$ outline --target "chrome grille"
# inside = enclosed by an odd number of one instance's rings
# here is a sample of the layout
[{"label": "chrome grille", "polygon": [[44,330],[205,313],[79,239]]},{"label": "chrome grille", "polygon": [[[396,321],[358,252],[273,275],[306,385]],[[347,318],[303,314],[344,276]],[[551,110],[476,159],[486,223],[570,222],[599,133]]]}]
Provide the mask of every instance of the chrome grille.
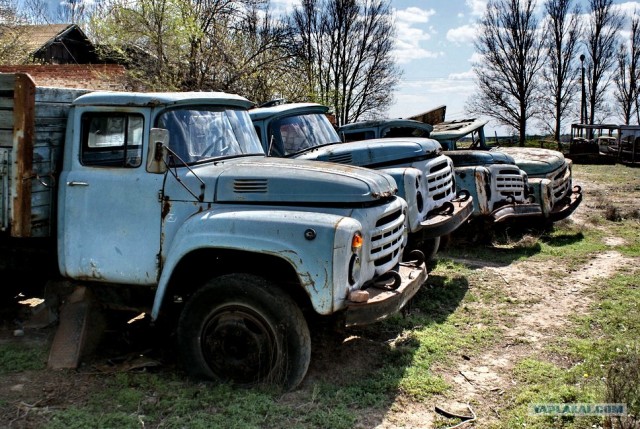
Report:
[{"label": "chrome grille", "polygon": [[508,196],[514,197],[516,201],[524,201],[525,195],[525,186],[523,174],[518,167],[500,167],[500,170],[494,172],[494,182],[496,191],[500,193],[500,195],[507,197]]},{"label": "chrome grille", "polygon": [[371,243],[370,258],[374,263],[375,267],[382,273],[387,271],[395,266],[396,257],[399,255],[403,241],[404,227],[404,216],[401,209],[396,208],[390,213],[385,213],[377,220],[375,230],[371,232]]},{"label": "chrome grille", "polygon": [[571,192],[571,170],[569,162],[565,162],[565,165],[556,172],[551,175],[552,185],[552,202],[554,206],[559,200],[564,198],[567,194]]},{"label": "chrome grille", "polygon": [[455,190],[454,171],[452,163],[450,163],[448,158],[443,156],[437,158],[428,164],[428,173],[426,177],[428,188],[428,197],[432,199],[438,207],[441,203],[451,200],[455,197]]}]

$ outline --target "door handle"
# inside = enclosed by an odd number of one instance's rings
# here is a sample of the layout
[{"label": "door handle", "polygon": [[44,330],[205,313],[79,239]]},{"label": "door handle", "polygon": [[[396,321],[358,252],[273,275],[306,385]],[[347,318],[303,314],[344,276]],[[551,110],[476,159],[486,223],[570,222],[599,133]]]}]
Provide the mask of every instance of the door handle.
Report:
[{"label": "door handle", "polygon": [[89,184],[85,182],[69,181],[71,182],[67,182],[67,185],[70,186],[89,186]]}]

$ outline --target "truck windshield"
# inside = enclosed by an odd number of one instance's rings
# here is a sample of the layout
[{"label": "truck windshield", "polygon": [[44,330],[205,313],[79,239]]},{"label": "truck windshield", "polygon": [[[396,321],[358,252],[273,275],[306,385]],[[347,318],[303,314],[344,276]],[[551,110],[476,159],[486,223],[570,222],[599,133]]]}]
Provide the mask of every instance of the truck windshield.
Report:
[{"label": "truck windshield", "polygon": [[[244,155],[264,155],[264,151],[254,130],[251,119],[246,111],[226,108],[216,108],[192,107],[167,110],[158,117],[157,126],[169,130],[169,147],[184,163],[193,164],[214,158],[226,158]],[[178,166],[183,163],[174,159],[170,161],[171,166]]]},{"label": "truck windshield", "polygon": [[287,117],[277,120],[272,123],[270,133],[276,141],[280,141],[282,148],[277,148],[283,151],[282,155],[286,156],[291,155],[316,147],[328,144],[340,143],[340,138],[328,119],[324,114],[307,114]]}]

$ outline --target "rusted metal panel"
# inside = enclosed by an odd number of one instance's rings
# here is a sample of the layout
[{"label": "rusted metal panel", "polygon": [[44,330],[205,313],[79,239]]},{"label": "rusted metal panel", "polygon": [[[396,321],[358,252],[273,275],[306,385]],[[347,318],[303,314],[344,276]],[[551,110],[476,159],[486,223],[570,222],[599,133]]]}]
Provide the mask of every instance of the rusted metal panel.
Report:
[{"label": "rusted metal panel", "polygon": [[31,233],[31,186],[33,151],[33,141],[35,123],[34,119],[35,105],[35,84],[29,75],[17,73],[15,77],[13,118],[14,118],[12,143],[13,147],[12,156],[14,170],[12,175],[14,191],[13,195],[12,208],[13,217],[11,227],[11,235],[17,237],[29,237]]},{"label": "rusted metal panel", "polygon": [[83,356],[89,353],[97,343],[100,336],[104,329],[104,324],[99,309],[96,304],[96,300],[90,290],[84,286],[77,286],[71,295],[67,297],[60,314],[60,322],[52,343],[48,359],[48,367],[52,369],[70,369],[77,368]]}]

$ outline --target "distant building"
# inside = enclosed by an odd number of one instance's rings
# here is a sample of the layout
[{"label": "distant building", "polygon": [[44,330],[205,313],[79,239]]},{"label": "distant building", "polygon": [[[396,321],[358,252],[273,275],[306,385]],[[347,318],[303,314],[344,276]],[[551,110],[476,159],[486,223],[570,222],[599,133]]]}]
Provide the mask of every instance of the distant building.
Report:
[{"label": "distant building", "polygon": [[52,64],[87,64],[100,62],[93,45],[78,25],[74,24],[53,24],[51,25],[34,25],[4,26],[0,35],[0,44],[18,40],[25,57],[15,62],[24,64],[29,63]]},{"label": "distant building", "polygon": [[44,25],[5,26],[0,31],[0,47],[5,47],[5,52],[11,48],[10,63],[4,58],[4,65],[0,65],[0,72],[10,73],[19,72],[29,73],[38,86],[53,86],[75,88],[118,90],[127,90],[131,89],[125,66],[102,60],[98,56],[95,47],[77,24],[54,24]]}]

